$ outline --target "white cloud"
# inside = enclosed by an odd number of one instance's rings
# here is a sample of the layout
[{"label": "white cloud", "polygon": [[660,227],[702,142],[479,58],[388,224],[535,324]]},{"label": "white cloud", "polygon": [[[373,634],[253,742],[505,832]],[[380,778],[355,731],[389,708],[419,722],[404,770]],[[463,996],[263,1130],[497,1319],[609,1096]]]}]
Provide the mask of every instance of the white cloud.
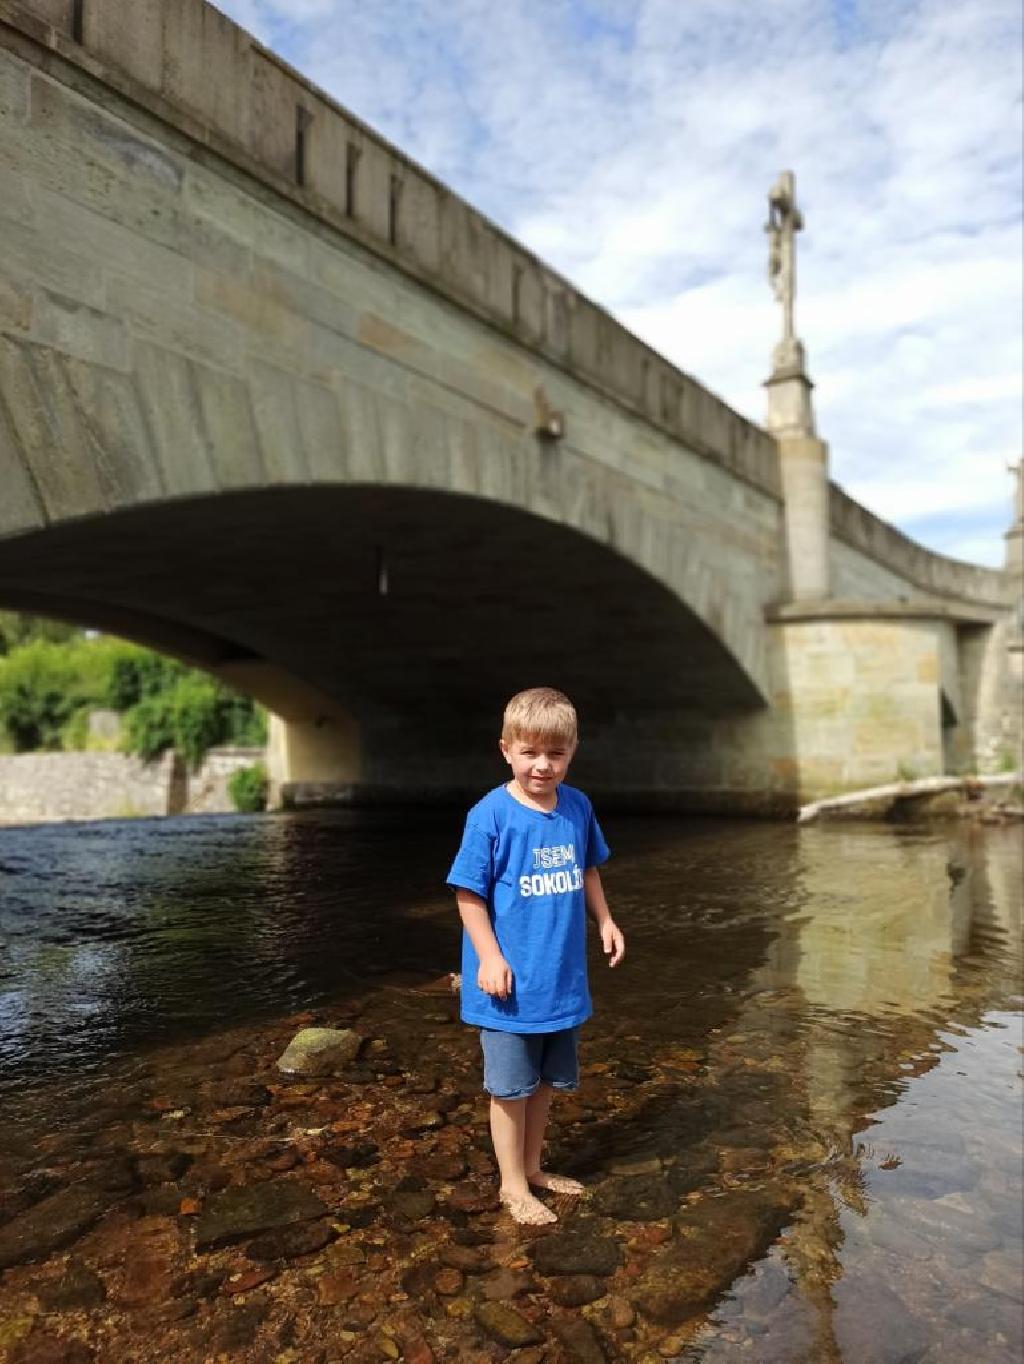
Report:
[{"label": "white cloud", "polygon": [[[912,532],[925,505],[937,519],[920,533],[934,548],[998,562],[1010,513],[1008,463],[1021,447],[1021,18],[1017,0],[773,0],[769,6],[738,0],[386,0],[222,0],[222,6],[340,100],[515,234],[664,353],[754,420],[763,417],[763,382],[780,322],[765,279],[765,193],[781,168],[794,168],[808,226],[800,239],[797,327],[807,346],[820,427],[832,450],[834,476],[878,514]],[[970,507],[970,525],[958,528],[957,515]]]}]

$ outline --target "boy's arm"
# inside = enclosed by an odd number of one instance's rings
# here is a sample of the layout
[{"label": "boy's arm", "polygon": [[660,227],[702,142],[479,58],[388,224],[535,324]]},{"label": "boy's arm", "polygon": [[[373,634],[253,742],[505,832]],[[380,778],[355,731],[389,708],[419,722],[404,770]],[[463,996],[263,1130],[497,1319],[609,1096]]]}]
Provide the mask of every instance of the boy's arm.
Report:
[{"label": "boy's arm", "polygon": [[584,870],[584,890],[586,909],[597,925],[605,953],[609,955],[609,966],[615,966],[623,959],[625,951],[624,936],[612,918],[605,895],[598,868],[592,867]]},{"label": "boy's arm", "polygon": [[494,933],[486,902],[478,895],[468,889],[456,888],[456,900],[462,922],[479,959],[477,986],[485,993],[504,999],[509,995],[512,985],[512,971],[502,954]]}]

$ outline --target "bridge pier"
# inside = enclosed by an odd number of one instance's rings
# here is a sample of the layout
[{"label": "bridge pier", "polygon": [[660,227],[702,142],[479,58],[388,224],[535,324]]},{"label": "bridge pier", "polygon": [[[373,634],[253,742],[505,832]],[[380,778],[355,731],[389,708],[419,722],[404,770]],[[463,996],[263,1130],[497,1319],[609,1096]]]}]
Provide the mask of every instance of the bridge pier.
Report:
[{"label": "bridge pier", "polygon": [[340,793],[347,787],[354,788],[362,776],[359,730],[350,717],[336,711],[335,714],[288,720],[276,715],[269,717],[267,751],[268,787],[268,806],[273,809],[293,805],[296,788],[301,785],[304,805],[318,805],[317,792],[330,793],[333,803],[337,803]]}]

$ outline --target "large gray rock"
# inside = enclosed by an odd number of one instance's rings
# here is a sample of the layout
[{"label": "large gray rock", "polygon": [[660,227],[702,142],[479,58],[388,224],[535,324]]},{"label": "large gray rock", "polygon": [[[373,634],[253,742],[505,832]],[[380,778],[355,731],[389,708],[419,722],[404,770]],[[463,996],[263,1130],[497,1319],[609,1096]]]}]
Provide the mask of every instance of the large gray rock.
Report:
[{"label": "large gray rock", "polygon": [[351,1029],[305,1028],[297,1033],[277,1062],[278,1069],[287,1074],[299,1074],[311,1076],[324,1076],[334,1074],[355,1058],[363,1041],[362,1036]]}]

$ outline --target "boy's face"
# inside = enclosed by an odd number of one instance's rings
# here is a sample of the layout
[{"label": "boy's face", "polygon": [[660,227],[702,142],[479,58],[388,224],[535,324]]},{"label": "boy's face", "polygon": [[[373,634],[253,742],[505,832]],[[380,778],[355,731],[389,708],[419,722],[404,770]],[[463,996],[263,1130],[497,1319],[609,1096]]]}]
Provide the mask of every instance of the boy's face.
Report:
[{"label": "boy's face", "polygon": [[530,797],[543,801],[546,796],[552,794],[565,777],[577,746],[574,742],[550,737],[536,736],[507,741],[500,740],[500,748],[511,768],[514,780]]}]

